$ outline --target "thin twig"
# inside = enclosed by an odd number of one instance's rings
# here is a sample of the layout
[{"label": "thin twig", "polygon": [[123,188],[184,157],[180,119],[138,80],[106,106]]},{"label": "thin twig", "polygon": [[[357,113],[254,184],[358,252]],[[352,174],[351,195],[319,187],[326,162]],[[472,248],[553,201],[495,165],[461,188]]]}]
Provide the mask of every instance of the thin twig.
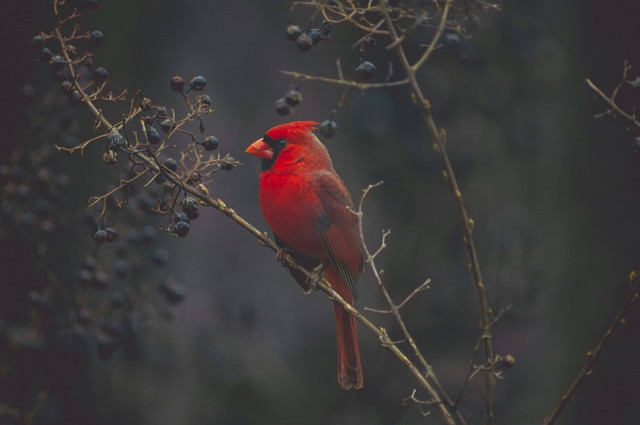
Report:
[{"label": "thin twig", "polygon": [[394,81],[381,83],[363,83],[355,81],[338,78],[339,79],[310,75],[293,71],[281,70],[282,74],[291,76],[297,79],[312,81],[319,81],[327,83],[351,87],[361,90],[402,86],[409,84],[408,79]]},{"label": "thin twig", "polygon": [[449,14],[449,9],[452,2],[451,0],[447,0],[442,11],[439,25],[433,39],[429,44],[426,50],[420,58],[410,67],[413,72],[417,72],[424,64],[429,58],[435,50],[436,47],[445,26],[447,18]]},{"label": "thin twig", "polygon": [[553,407],[550,413],[543,420],[543,425],[553,425],[560,416],[586,377],[592,374],[595,363],[598,359],[616,331],[622,326],[626,324],[626,320],[625,316],[629,314],[632,306],[637,305],[640,296],[639,292],[640,288],[640,269],[632,272],[630,276],[630,286],[624,301],[618,310],[614,318],[595,347],[591,350],[587,351],[585,359],[579,371],[569,384],[567,388]]},{"label": "thin twig", "polygon": [[[363,205],[364,201],[371,190],[381,185],[382,181],[377,183],[370,185],[364,190],[358,205],[357,215],[360,229],[360,237],[364,252],[366,261],[369,265],[373,273],[376,282],[390,308],[390,312],[394,317],[401,329],[403,335],[423,367],[425,371],[424,376],[427,383],[426,390],[429,395],[440,410],[441,415],[447,424],[466,424],[460,413],[455,408],[442,386],[440,384],[431,366],[423,355],[409,331],[400,313],[400,307],[394,303],[386,287],[382,274],[375,265],[375,258],[385,246],[385,239],[389,232],[383,232],[383,236],[380,248],[376,251],[375,255],[371,253],[366,245],[362,231],[363,225]],[[384,311],[377,311],[376,312],[381,313]]]},{"label": "thin twig", "polygon": [[[457,407],[462,399],[470,382],[477,374],[478,370],[487,370],[487,366],[479,366],[475,364],[475,360],[478,352],[485,337],[485,334],[483,333],[476,342],[469,364],[469,371],[461,389],[457,398],[454,404]],[[504,313],[510,309],[512,305],[508,305],[508,306],[500,310],[499,312],[493,319],[489,325],[490,328],[497,323]]]},{"label": "thin twig", "polygon": [[616,103],[613,96],[610,97],[605,94],[588,78],[584,80],[588,86],[601,98],[608,104],[609,104],[614,111],[624,118],[633,123],[636,127],[640,128],[640,122],[636,119],[635,115],[630,114],[621,109]]}]

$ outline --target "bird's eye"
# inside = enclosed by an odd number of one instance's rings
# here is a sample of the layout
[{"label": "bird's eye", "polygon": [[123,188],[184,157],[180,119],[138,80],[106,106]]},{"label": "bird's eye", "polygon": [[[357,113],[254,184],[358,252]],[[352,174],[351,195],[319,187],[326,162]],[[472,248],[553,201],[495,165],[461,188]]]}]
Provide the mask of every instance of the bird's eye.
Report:
[{"label": "bird's eye", "polygon": [[276,148],[279,149],[283,149],[287,144],[287,142],[283,139],[281,139],[276,142]]}]

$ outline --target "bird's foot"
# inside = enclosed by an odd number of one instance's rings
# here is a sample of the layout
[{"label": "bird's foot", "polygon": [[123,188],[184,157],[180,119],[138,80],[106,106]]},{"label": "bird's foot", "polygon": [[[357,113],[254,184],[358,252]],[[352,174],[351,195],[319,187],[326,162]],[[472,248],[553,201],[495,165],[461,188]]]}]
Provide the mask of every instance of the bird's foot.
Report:
[{"label": "bird's foot", "polygon": [[313,269],[305,281],[305,286],[306,291],[310,292],[312,290],[317,290],[318,286],[318,282],[320,279],[324,270],[328,265],[323,263]]},{"label": "bird's foot", "polygon": [[276,261],[281,263],[285,268],[287,265],[285,262],[285,258],[289,253],[289,248],[287,247],[283,247],[278,250],[276,256]]}]

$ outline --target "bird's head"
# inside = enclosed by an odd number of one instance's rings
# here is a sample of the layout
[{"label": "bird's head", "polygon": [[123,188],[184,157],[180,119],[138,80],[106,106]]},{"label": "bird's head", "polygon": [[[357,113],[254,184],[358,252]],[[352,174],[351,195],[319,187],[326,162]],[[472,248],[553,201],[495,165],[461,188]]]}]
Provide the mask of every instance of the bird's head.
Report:
[{"label": "bird's head", "polygon": [[267,170],[272,168],[277,163],[281,165],[293,164],[309,160],[331,166],[331,161],[325,147],[312,132],[319,125],[313,121],[297,121],[276,126],[267,131],[263,137],[250,145],[245,152],[263,159],[263,170]]}]

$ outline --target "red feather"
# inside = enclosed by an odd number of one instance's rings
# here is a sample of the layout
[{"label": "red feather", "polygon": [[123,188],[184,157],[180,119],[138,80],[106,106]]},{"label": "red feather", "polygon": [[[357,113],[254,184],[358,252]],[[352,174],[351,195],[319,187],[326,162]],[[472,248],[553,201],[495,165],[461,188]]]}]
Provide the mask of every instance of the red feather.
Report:
[{"label": "red feather", "polygon": [[[317,122],[303,121],[280,125],[269,130],[262,139],[254,142],[246,151],[263,159],[263,170],[260,176],[260,201],[263,214],[280,244],[293,249],[295,258],[299,258],[312,265],[313,259],[326,265],[325,274],[332,287],[351,305],[357,296],[357,281],[363,270],[364,261],[358,221],[353,209],[353,203],[346,187],[335,171],[326,148],[311,131],[317,127]],[[362,372],[354,317],[336,303],[335,309],[338,356],[338,381],[343,389],[359,389],[363,386]],[[300,284],[301,275],[293,273]]]}]

